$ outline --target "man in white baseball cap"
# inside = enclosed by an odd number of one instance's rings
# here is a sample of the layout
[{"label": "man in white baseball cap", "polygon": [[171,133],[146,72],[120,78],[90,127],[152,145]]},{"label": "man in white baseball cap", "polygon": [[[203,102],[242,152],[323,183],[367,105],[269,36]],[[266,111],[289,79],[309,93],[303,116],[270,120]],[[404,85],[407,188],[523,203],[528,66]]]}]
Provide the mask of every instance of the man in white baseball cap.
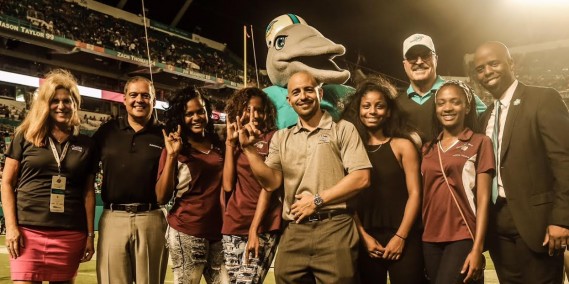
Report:
[{"label": "man in white baseball cap", "polygon": [[426,47],[435,54],[435,47],[431,37],[427,35],[421,34],[414,34],[406,39],[403,44],[403,54],[404,58],[408,51],[412,48],[416,46],[422,46]]},{"label": "man in white baseball cap", "polygon": [[[409,123],[418,130],[423,142],[431,141],[433,137],[432,132],[432,120],[434,109],[434,94],[445,81],[442,77],[436,74],[436,70],[438,59],[433,41],[430,36],[422,34],[414,34],[405,39],[403,46],[403,64],[406,74],[410,81],[410,84],[405,93],[397,97],[397,102],[400,109],[407,117]],[[477,114],[481,114],[486,108],[485,104],[475,95]]]}]

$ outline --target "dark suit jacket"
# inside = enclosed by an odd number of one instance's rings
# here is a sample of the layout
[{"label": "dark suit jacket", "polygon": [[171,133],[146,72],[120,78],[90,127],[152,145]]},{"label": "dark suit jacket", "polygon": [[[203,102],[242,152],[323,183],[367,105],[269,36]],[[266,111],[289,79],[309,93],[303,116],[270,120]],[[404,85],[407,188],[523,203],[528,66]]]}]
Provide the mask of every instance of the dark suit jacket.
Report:
[{"label": "dark suit jacket", "polygon": [[[534,252],[545,252],[546,248],[542,246],[547,225],[556,225],[569,227],[569,112],[559,93],[555,89],[529,86],[519,83],[511,100],[505,124],[500,155],[502,180],[508,203],[515,225],[521,237]],[[493,108],[493,104],[481,117],[483,129],[485,129]]]}]

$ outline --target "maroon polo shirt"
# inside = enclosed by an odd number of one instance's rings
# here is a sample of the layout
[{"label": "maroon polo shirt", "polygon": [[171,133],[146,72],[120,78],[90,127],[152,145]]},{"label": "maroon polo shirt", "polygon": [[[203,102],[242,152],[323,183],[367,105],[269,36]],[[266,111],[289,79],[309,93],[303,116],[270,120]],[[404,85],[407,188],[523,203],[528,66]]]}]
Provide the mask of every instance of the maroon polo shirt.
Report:
[{"label": "maroon polo shirt", "polygon": [[424,230],[422,238],[424,242],[445,242],[472,239],[445,182],[439,162],[438,154],[440,150],[444,168],[450,185],[473,233],[476,233],[476,175],[482,173],[489,173],[493,174],[495,169],[493,149],[491,139],[485,135],[475,133],[467,128],[459,135],[457,143],[444,152],[440,149],[438,143],[429,152],[425,153],[427,146],[423,148],[423,159],[421,167],[421,171],[423,178],[423,196],[422,211]]},{"label": "maroon polo shirt", "polygon": [[[226,210],[224,214],[222,233],[226,235],[247,235],[255,213],[256,208],[262,187],[254,176],[251,170],[248,158],[240,149],[236,149],[234,155],[236,163],[235,167],[236,175],[236,181],[234,189],[228,202]],[[271,199],[269,207],[264,217],[258,232],[266,232],[278,230],[281,224],[282,204],[279,200],[282,191],[280,190],[271,194]],[[270,141],[275,131],[272,131],[262,136],[260,141],[254,145],[257,151],[264,159],[268,154]]]},{"label": "maroon polo shirt", "polygon": [[[188,156],[180,154],[178,157],[177,170],[177,181],[189,180],[187,176],[180,176],[190,174],[191,178],[188,184],[180,188],[180,184],[176,182],[176,188],[174,204],[167,216],[168,224],[179,232],[196,237],[203,238],[210,240],[221,240],[222,212],[220,199],[223,165],[223,155],[220,149],[215,147],[208,153],[204,153],[192,148]],[[165,150],[161,154],[159,169],[159,176],[162,174],[167,154]]]}]

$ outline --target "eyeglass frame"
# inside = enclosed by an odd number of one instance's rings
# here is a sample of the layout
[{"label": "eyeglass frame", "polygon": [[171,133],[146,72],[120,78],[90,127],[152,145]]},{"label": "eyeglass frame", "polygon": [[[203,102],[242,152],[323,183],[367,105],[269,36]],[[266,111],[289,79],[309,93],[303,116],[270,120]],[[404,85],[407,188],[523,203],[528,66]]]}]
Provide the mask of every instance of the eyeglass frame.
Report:
[{"label": "eyeglass frame", "polygon": [[437,56],[435,52],[431,50],[429,50],[429,52],[422,55],[418,54],[414,56],[416,57],[412,59],[407,58],[407,56],[405,56],[404,60],[408,62],[410,64],[416,64],[416,63],[420,57],[423,62],[431,60],[434,57],[432,56]]}]

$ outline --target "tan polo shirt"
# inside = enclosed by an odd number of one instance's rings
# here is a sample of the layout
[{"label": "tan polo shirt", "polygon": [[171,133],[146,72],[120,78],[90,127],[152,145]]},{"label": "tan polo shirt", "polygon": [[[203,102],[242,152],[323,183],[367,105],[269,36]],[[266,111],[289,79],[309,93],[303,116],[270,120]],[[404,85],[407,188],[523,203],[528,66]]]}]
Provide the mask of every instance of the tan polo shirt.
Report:
[{"label": "tan polo shirt", "polygon": [[[283,219],[292,222],[294,218],[290,213],[291,206],[295,201],[295,195],[305,192],[312,194],[321,193],[339,182],[346,174],[356,170],[371,168],[371,164],[361,139],[354,125],[349,122],[342,120],[336,123],[325,110],[318,127],[311,132],[304,128],[299,120],[295,126],[286,129],[282,129],[275,133],[271,141],[269,153],[265,163],[269,167],[283,172],[285,197],[284,195]],[[346,208],[346,202],[326,206],[320,210]]]}]

